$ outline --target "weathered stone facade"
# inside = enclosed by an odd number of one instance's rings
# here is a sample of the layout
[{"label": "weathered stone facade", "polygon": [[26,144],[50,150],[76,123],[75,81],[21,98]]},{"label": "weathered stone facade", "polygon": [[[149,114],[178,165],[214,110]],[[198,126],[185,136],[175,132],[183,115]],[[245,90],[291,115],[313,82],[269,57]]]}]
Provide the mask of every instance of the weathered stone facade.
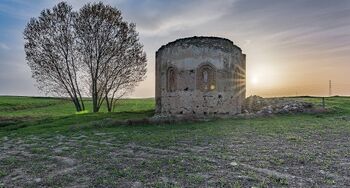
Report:
[{"label": "weathered stone facade", "polygon": [[192,37],[177,40],[161,47],[156,53],[156,113],[168,115],[184,114],[197,116],[202,115],[233,115],[241,112],[242,104],[245,97],[245,61],[246,57],[240,48],[234,45],[233,42],[227,39],[215,37]]}]

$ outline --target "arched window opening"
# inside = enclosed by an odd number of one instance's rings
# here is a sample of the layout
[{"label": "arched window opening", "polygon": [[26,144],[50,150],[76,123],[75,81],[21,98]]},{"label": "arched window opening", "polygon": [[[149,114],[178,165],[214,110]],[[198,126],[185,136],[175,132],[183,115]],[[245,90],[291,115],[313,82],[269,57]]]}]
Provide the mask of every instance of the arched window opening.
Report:
[{"label": "arched window opening", "polygon": [[215,68],[211,67],[213,66],[206,64],[199,67],[197,73],[197,89],[198,89],[205,92],[206,91],[212,91],[216,89],[216,79]]},{"label": "arched window opening", "polygon": [[168,92],[172,92],[176,91],[176,83],[177,79],[176,76],[176,72],[175,68],[171,67],[170,67],[167,72],[167,90]]},{"label": "arched window opening", "polygon": [[208,74],[207,70],[204,70],[203,73],[203,80],[204,84],[208,84]]}]

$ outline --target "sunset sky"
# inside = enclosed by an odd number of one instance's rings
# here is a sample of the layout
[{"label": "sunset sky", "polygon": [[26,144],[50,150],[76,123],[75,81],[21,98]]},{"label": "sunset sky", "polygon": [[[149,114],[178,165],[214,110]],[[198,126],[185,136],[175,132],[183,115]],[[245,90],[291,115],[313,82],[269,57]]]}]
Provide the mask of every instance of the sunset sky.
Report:
[{"label": "sunset sky", "polygon": [[[136,23],[139,34],[148,58],[148,70],[147,79],[139,85],[130,97],[154,97],[154,77],[155,51],[162,45],[179,38],[194,36],[216,36],[228,38],[242,48],[243,52],[247,54],[247,95],[276,96],[307,95],[328,95],[328,81],[332,79],[332,94],[337,95],[350,95],[350,0],[225,0],[173,0],[118,0],[102,1],[120,9],[127,21]],[[60,1],[53,0],[0,0],[0,95],[41,95],[36,88],[29,69],[25,61],[23,33],[24,27],[31,17],[37,17],[43,8],[51,8]],[[67,2],[78,10],[82,5],[90,1],[73,0]]]}]

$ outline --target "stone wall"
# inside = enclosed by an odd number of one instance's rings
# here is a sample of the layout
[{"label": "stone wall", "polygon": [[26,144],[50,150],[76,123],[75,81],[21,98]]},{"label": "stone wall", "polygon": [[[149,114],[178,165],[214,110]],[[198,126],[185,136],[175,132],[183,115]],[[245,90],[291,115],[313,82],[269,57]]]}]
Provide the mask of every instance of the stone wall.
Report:
[{"label": "stone wall", "polygon": [[190,114],[195,115],[236,114],[241,112],[242,103],[245,97],[245,57],[240,48],[234,45],[232,41],[226,39],[214,37],[194,37],[190,38],[180,39],[163,46],[156,52],[156,114]]}]

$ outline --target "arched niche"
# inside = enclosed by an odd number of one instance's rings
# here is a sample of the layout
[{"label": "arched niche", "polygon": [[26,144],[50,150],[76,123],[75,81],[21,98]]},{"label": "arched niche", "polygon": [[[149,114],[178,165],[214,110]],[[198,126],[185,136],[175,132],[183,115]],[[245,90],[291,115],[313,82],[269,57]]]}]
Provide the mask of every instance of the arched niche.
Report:
[{"label": "arched niche", "polygon": [[204,92],[216,90],[216,70],[214,66],[208,63],[204,63],[199,66],[196,73],[197,80],[196,85],[197,89]]},{"label": "arched niche", "polygon": [[173,92],[177,90],[177,72],[176,68],[172,67],[169,67],[167,71],[167,91],[169,92]]}]

